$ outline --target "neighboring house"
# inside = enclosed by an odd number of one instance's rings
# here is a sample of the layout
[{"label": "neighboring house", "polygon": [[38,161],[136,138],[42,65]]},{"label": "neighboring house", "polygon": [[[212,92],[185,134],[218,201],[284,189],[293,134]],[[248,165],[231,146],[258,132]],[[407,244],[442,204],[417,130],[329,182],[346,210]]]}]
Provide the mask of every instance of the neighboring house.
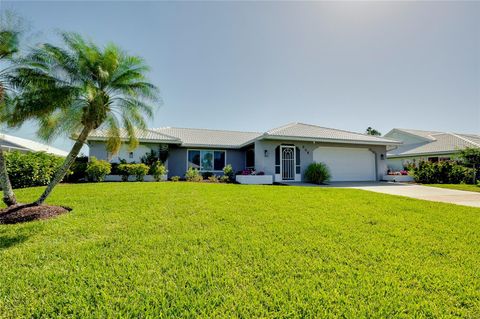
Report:
[{"label": "neighboring house", "polygon": [[390,170],[400,170],[410,164],[416,165],[421,161],[429,161],[434,162],[450,160],[456,157],[459,151],[468,147],[473,148],[480,147],[480,135],[470,134],[461,134],[444,132],[394,128],[383,137],[385,137],[404,142],[403,144],[395,148],[389,150],[387,154],[387,164]]},{"label": "neighboring house", "polygon": [[68,152],[34,141],[5,134],[0,134],[0,147],[5,151],[35,152],[44,152],[62,157],[66,157],[68,154]]},{"label": "neighboring house", "polygon": [[[374,181],[382,179],[387,169],[386,160],[387,146],[397,146],[400,142],[386,138],[371,136],[363,134],[299,123],[292,123],[263,133],[165,127],[156,129],[137,130],[140,147],[130,151],[126,144],[122,145],[120,152],[115,155],[107,153],[106,146],[107,135],[105,131],[96,130],[87,138],[91,156],[115,162],[124,159],[128,162],[139,162],[144,155],[152,150],[156,152],[168,152],[167,166],[170,176],[183,176],[189,167],[193,167],[203,172],[211,172],[215,174],[222,174],[222,170],[226,164],[231,164],[235,171],[251,169],[273,176],[275,182],[302,181],[305,169],[311,162],[323,162],[330,168],[333,181]],[[121,131],[122,142],[126,142],[126,133]]]}]

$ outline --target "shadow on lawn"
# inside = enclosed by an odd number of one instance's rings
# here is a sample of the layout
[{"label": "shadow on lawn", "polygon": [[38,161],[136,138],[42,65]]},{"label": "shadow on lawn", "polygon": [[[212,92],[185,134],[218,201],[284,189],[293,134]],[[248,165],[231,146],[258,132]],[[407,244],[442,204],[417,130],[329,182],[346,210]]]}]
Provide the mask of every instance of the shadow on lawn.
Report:
[{"label": "shadow on lawn", "polygon": [[22,234],[16,235],[6,235],[0,234],[0,250],[8,249],[9,248],[22,243],[28,239],[28,236],[26,236]]}]

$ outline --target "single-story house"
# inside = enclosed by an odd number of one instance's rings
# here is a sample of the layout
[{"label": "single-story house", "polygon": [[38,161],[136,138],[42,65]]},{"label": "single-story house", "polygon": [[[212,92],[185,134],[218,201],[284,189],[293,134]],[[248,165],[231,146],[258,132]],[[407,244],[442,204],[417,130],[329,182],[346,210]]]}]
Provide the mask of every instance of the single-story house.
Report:
[{"label": "single-story house", "polygon": [[[142,156],[153,150],[159,154],[163,152],[169,176],[183,176],[190,166],[204,172],[211,172],[220,176],[225,165],[231,164],[235,172],[250,169],[272,176],[275,182],[285,182],[302,181],[304,171],[311,162],[324,162],[330,170],[333,181],[372,181],[381,180],[387,169],[386,160],[387,147],[398,146],[400,142],[387,138],[299,123],[291,123],[263,133],[168,127],[136,131],[140,144],[135,150],[129,150],[126,144],[122,146],[118,154],[108,154],[106,147],[107,133],[100,129],[92,132],[88,139],[89,155],[112,162],[119,162],[121,158],[129,162],[140,162]],[[126,143],[126,133],[122,131],[122,139]]]},{"label": "single-story house", "polygon": [[400,170],[410,164],[415,165],[422,161],[429,161],[434,162],[450,160],[455,158],[459,151],[468,147],[472,148],[476,148],[480,147],[480,135],[472,134],[463,134],[433,131],[428,131],[409,129],[404,129],[394,128],[383,137],[394,139],[402,142],[402,145],[390,149],[387,153],[387,164],[390,170]]},{"label": "single-story house", "polygon": [[2,133],[0,136],[0,147],[5,151],[18,151],[23,153],[26,152],[44,152],[62,157],[66,157],[69,153],[67,152],[51,146],[34,141]]}]

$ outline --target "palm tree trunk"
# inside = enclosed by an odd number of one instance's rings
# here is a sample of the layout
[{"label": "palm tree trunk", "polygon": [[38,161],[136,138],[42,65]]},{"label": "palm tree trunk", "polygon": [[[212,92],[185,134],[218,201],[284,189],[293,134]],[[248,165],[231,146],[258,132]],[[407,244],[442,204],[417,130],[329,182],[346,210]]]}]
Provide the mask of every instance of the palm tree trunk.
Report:
[{"label": "palm tree trunk", "polygon": [[60,183],[65,176],[71,166],[79,153],[92,129],[91,127],[84,127],[77,139],[71,150],[67,156],[61,168],[57,171],[55,175],[43,193],[39,198],[34,204],[39,205],[43,204],[43,203],[57,184]]},{"label": "palm tree trunk", "polygon": [[13,205],[17,204],[16,198],[11,185],[8,175],[5,158],[4,155],[3,150],[0,145],[0,185],[2,189],[3,193],[3,202],[9,207]]}]

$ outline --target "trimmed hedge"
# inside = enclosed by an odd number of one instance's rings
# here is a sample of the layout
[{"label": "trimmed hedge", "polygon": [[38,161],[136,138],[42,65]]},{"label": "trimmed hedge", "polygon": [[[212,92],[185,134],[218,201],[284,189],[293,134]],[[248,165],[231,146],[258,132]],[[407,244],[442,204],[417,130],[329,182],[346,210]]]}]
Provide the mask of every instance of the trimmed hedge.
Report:
[{"label": "trimmed hedge", "polygon": [[438,162],[434,163],[428,162],[420,162],[417,168],[413,169],[413,175],[416,182],[427,184],[458,184],[462,183],[469,184],[473,183],[473,169],[466,167],[454,162]]},{"label": "trimmed hedge", "polygon": [[103,160],[99,160],[95,157],[91,157],[90,160],[87,165],[86,171],[89,181],[95,182],[99,182],[104,181],[105,177],[111,172],[111,166],[109,162]]},{"label": "trimmed hedge", "polygon": [[42,152],[33,152],[21,153],[17,151],[12,152],[5,152],[7,171],[13,188],[21,188],[47,185],[51,180],[54,174],[64,161],[64,158]]}]

